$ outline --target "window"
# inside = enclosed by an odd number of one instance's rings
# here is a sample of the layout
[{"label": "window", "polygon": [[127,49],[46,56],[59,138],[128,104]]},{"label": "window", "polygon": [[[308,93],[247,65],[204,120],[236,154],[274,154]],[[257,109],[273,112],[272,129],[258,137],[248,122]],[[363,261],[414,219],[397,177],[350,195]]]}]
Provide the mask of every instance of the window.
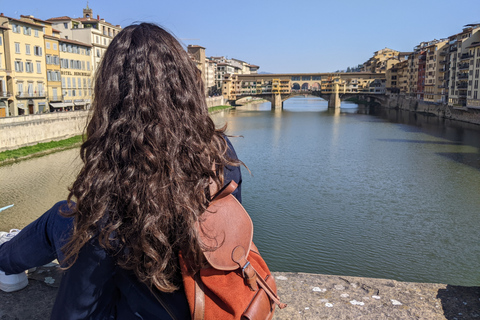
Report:
[{"label": "window", "polygon": [[50,81],[51,81],[51,71],[47,71],[47,80]]},{"label": "window", "polygon": [[29,73],[33,73],[34,71],[34,67],[32,62],[28,61],[25,64],[25,71]]},{"label": "window", "polygon": [[97,49],[97,57],[100,57],[100,51],[101,50]]},{"label": "window", "polygon": [[2,44],[2,37],[0,37],[0,47]]},{"label": "window", "polygon": [[77,46],[73,46],[73,53],[78,53],[78,47]]},{"label": "window", "polygon": [[57,50],[57,44],[55,43],[53,43],[53,50]]},{"label": "window", "polygon": [[94,42],[99,43],[100,43],[99,37],[97,35],[96,37],[96,41]]},{"label": "window", "polygon": [[105,37],[103,40],[104,40],[104,45],[106,46],[107,45],[107,41]]},{"label": "window", "polygon": [[[83,78],[83,88],[86,88],[86,80],[87,79]],[[85,94],[86,96],[86,93]]]},{"label": "window", "polygon": [[39,37],[39,30],[37,29],[34,30],[34,35],[35,37]]},{"label": "window", "polygon": [[67,87],[70,88],[71,88],[71,79],[69,76],[67,79]]},{"label": "window", "polygon": [[77,78],[78,88],[81,89],[82,87],[81,78]]},{"label": "window", "polygon": [[20,43],[17,43],[16,41],[15,46],[15,53],[18,53],[19,55],[20,51]]},{"label": "window", "polygon": [[61,78],[62,84],[62,88],[65,88],[66,86],[65,82],[65,78],[63,77]]},{"label": "window", "polygon": [[82,70],[85,70],[85,61],[82,61]]},{"label": "window", "polygon": [[12,24],[12,31],[15,33],[20,33],[20,27],[18,25],[14,24]]},{"label": "window", "polygon": [[18,84],[17,82],[17,90],[19,95],[22,96],[23,96],[23,83],[19,82]]},{"label": "window", "polygon": [[25,26],[23,27],[24,31],[24,35],[31,35],[31,27],[27,27]]},{"label": "window", "polygon": [[90,49],[86,49],[86,55],[90,56],[90,52],[91,50]]},{"label": "window", "polygon": [[87,61],[87,70],[90,71],[90,63],[91,62]]},{"label": "window", "polygon": [[18,72],[23,72],[23,62],[21,61],[17,61],[19,60],[15,61],[15,71]]},{"label": "window", "polygon": [[38,56],[42,56],[42,48],[39,46],[34,46],[34,55]]},{"label": "window", "polygon": [[36,62],[37,68],[37,73],[41,73],[41,62],[36,61],[38,62]]},{"label": "window", "polygon": [[46,55],[46,64],[51,64],[51,56],[50,55]]},{"label": "window", "polygon": [[71,53],[72,53],[73,49],[72,51],[72,45],[68,44],[70,45],[67,45],[67,51]]},{"label": "window", "polygon": [[64,25],[64,29],[68,29],[68,23],[65,22]]},{"label": "window", "polygon": [[63,46],[62,44],[63,52],[66,52],[67,50],[67,46],[64,42]]},{"label": "window", "polygon": [[46,42],[46,49],[50,49],[50,42]]}]

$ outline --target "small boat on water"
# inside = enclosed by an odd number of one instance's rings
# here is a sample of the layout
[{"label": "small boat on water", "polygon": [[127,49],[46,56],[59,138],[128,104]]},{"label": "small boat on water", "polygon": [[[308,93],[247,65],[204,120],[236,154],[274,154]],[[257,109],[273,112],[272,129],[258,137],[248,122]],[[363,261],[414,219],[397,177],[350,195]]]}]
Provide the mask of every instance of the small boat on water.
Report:
[{"label": "small boat on water", "polygon": [[14,204],[13,204],[0,208],[0,212],[2,212],[2,211],[14,206]]}]

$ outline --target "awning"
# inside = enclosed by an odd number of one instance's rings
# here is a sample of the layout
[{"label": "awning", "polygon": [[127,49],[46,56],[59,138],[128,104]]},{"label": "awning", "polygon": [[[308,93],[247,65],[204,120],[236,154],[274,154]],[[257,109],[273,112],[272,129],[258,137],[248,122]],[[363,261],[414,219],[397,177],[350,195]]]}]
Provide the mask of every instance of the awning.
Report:
[{"label": "awning", "polygon": [[22,103],[20,103],[16,105],[16,107],[22,109],[26,110],[26,108],[24,104]]},{"label": "awning", "polygon": [[74,105],[77,106],[83,106],[87,103],[85,101],[81,101],[81,102],[74,101]]},{"label": "awning", "polygon": [[73,105],[72,103],[53,103],[51,102],[49,103],[51,107],[56,108],[62,108],[74,106]]}]

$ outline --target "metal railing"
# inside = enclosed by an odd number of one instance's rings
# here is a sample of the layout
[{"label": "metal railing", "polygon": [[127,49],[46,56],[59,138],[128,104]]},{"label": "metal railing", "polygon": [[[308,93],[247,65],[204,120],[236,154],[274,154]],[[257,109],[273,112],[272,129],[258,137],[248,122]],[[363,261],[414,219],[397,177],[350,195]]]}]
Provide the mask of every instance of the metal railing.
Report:
[{"label": "metal railing", "polygon": [[46,95],[45,91],[35,92],[28,92],[17,91],[16,94],[16,98],[45,98],[46,96]]}]

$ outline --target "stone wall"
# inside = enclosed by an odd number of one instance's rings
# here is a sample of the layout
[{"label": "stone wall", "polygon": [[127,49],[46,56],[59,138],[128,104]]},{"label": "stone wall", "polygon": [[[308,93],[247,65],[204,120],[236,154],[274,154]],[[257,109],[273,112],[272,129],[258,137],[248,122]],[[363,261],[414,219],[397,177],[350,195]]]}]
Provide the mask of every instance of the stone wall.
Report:
[{"label": "stone wall", "polygon": [[25,146],[33,145],[38,143],[64,139],[82,134],[87,122],[88,111],[73,111],[71,112],[58,112],[46,114],[32,115],[4,118],[0,118],[0,151],[10,150]]},{"label": "stone wall", "polygon": [[[21,116],[16,117],[0,118],[0,151],[16,149],[25,146],[33,145],[38,143],[64,139],[82,134],[87,123],[88,111],[73,111],[71,112],[58,112],[45,114]],[[208,107],[225,105],[224,96],[206,98]]]},{"label": "stone wall", "polygon": [[381,103],[384,107],[429,114],[448,119],[461,121],[476,124],[480,124],[480,109],[453,107],[446,104],[421,101],[402,95],[389,95],[387,98],[386,103]]},{"label": "stone wall", "polygon": [[207,106],[208,108],[216,106],[226,105],[225,100],[223,96],[218,96],[214,97],[210,97],[206,98],[207,102]]}]

